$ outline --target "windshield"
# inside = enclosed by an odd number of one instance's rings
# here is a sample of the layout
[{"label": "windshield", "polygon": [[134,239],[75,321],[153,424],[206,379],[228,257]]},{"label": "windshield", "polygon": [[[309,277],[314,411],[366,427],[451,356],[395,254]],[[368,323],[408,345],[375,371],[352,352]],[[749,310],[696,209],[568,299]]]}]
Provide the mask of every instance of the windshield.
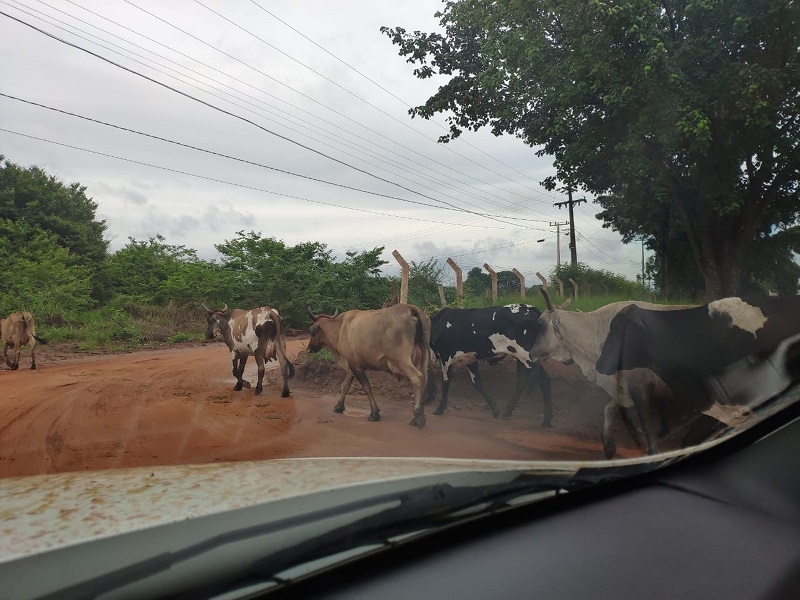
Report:
[{"label": "windshield", "polygon": [[[4,356],[0,360],[0,479],[89,472],[99,487],[117,471],[185,466],[321,458],[334,487],[348,485],[349,458],[438,459],[461,469],[559,470],[558,489],[583,468],[659,466],[735,435],[793,402],[800,354],[798,234],[798,54],[800,26],[797,3],[683,2],[554,2],[465,1],[234,3],[210,1],[13,2],[0,6],[0,259],[0,310]],[[265,499],[290,488],[286,481],[263,490]]]}]

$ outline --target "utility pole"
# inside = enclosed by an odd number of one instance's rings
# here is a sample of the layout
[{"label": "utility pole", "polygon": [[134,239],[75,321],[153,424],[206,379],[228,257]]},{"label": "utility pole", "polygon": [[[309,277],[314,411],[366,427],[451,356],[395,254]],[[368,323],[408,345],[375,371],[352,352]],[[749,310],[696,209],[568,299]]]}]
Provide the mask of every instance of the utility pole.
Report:
[{"label": "utility pole", "polygon": [[570,239],[571,262],[572,266],[577,266],[577,255],[575,238],[574,217],[573,206],[587,201],[585,198],[574,200],[572,196],[573,190],[572,186],[568,185],[566,189],[568,196],[568,201],[554,203],[554,205],[560,208],[564,205],[568,205],[569,213]]},{"label": "utility pole", "polygon": [[645,240],[643,236],[642,239],[642,256],[641,263],[642,273],[641,278],[642,276],[642,283],[644,287],[645,285],[645,259],[644,242]]},{"label": "utility pole", "polygon": [[560,268],[561,261],[560,258],[560,227],[563,225],[568,225],[571,223],[568,221],[564,222],[550,222],[549,225],[557,227],[557,267]]}]

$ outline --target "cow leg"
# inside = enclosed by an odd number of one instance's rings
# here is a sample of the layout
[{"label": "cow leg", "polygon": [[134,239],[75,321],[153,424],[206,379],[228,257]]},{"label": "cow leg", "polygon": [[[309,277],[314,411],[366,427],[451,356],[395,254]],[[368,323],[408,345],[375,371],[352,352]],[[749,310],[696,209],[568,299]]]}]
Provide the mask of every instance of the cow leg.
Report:
[{"label": "cow leg", "polygon": [[[551,379],[549,375],[540,363],[536,363],[529,369],[528,378],[536,377],[537,378],[543,401],[543,412],[542,427],[550,427],[552,419],[552,390]],[[522,365],[518,363],[518,370]]]},{"label": "cow leg", "polygon": [[453,366],[451,364],[447,369],[447,371],[443,379],[442,394],[439,405],[437,407],[434,411],[435,416],[443,414],[447,407],[450,383],[453,370]]},{"label": "cow leg", "polygon": [[37,369],[36,368],[35,355],[35,340],[32,341],[31,354],[31,365],[30,369],[33,370]]},{"label": "cow leg", "polygon": [[354,375],[352,371],[348,372],[341,386],[340,393],[340,398],[338,402],[335,406],[333,410],[337,413],[343,413],[345,409],[345,397],[349,390],[354,379]]},{"label": "cow leg", "polygon": [[243,380],[243,373],[248,357],[247,355],[244,356],[233,358],[233,375],[237,378],[237,382],[233,389],[236,391],[240,391],[244,387],[249,389],[251,387],[248,381]]},{"label": "cow leg", "polygon": [[473,385],[477,391],[481,394],[492,413],[493,417],[496,418],[499,416],[500,412],[496,404],[492,398],[490,398],[483,388],[478,363],[476,362],[467,365],[467,368],[470,373]]},{"label": "cow leg", "polygon": [[424,413],[424,409],[423,398],[426,385],[427,373],[419,370],[413,365],[409,365],[404,374],[411,383],[415,391],[415,402],[413,412],[413,416],[409,424],[417,427],[423,429],[426,423],[426,417]]},{"label": "cow leg", "polygon": [[[276,352],[279,364],[281,375],[283,379],[283,388],[281,393],[281,397],[290,397],[290,392],[288,382],[289,377],[293,376],[294,373],[293,366],[290,365],[283,352],[276,349]],[[280,342],[276,342],[276,344]]]},{"label": "cow leg", "polygon": [[655,400],[655,401],[660,420],[660,428],[658,434],[658,438],[665,438],[669,433],[669,413],[667,404],[662,397]]},{"label": "cow leg", "polygon": [[368,397],[370,404],[371,411],[367,421],[380,421],[380,411],[376,402],[369,381],[364,371],[354,371],[354,375],[358,380]]},{"label": "cow leg", "polygon": [[616,414],[618,405],[612,398],[606,404],[604,408],[604,420],[601,438],[603,444],[605,459],[612,459],[616,452],[616,445],[613,440],[612,435],[614,419]]},{"label": "cow leg", "polygon": [[630,409],[629,415],[633,428],[641,432],[648,455],[653,455],[657,453],[656,445],[646,420],[646,416],[645,407],[646,403],[640,388],[633,387],[630,391],[630,395],[633,400],[634,406]]},{"label": "cow leg", "polygon": [[263,380],[265,372],[265,363],[264,354],[259,353],[254,356],[256,361],[257,365],[258,376],[257,383],[254,393],[256,395],[260,395],[263,391]]}]

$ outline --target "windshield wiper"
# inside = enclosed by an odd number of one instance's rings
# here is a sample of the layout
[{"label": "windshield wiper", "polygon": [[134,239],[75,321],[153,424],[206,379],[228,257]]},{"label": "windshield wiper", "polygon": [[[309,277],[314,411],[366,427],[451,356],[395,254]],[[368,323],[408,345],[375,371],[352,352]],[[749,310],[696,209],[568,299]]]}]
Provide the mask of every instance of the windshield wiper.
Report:
[{"label": "windshield wiper", "polygon": [[[439,527],[481,514],[488,514],[508,505],[511,500],[535,493],[564,491],[571,488],[570,478],[563,475],[521,475],[510,482],[473,486],[455,486],[448,484],[437,484],[369,497],[296,516],[233,530],[207,539],[173,552],[164,552],[147,559],[68,587],[40,598],[83,598],[101,595],[145,579],[191,559],[226,545],[386,505],[388,508],[264,556],[228,579],[228,583],[255,576],[262,578],[281,572],[293,566],[303,564],[355,548],[378,543],[401,534]],[[460,513],[476,507],[481,508],[465,515]]]}]

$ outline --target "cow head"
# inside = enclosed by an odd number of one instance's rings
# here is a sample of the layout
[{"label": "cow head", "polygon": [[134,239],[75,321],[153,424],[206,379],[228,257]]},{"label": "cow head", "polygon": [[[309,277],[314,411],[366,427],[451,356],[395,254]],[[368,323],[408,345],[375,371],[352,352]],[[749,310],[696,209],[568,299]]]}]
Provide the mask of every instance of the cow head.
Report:
[{"label": "cow head", "polygon": [[312,321],[312,324],[309,330],[311,337],[307,346],[308,351],[313,353],[318,352],[328,345],[328,338],[326,334],[328,327],[327,323],[333,321],[339,314],[338,309],[336,309],[333,315],[327,315],[321,314],[315,315],[308,306],[308,314]]},{"label": "cow head", "polygon": [[216,310],[212,309],[203,304],[203,308],[207,311],[207,324],[206,339],[213,339],[218,335],[224,337],[224,331],[228,324],[228,319],[227,315],[228,307],[226,303],[222,309]]},{"label": "cow head", "polygon": [[530,352],[530,361],[537,362],[544,358],[551,358],[568,364],[572,362],[573,358],[568,344],[564,342],[563,326],[561,322],[561,315],[570,304],[569,298],[560,306],[554,306],[544,287],[540,288],[545,300],[546,308],[537,321],[537,335],[536,340]]}]

